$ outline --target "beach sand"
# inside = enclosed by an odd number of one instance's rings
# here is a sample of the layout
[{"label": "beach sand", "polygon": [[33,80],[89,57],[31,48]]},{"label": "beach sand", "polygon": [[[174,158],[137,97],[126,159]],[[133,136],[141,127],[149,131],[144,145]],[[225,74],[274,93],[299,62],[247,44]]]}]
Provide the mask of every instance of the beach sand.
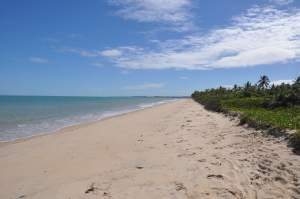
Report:
[{"label": "beach sand", "polygon": [[293,153],[284,140],[271,137],[264,137],[257,131],[237,125],[238,121],[222,115],[204,110],[202,106],[188,99],[170,103],[114,117],[90,124],[70,127],[56,133],[0,145],[0,199],[26,198],[35,199],[95,199],[105,198],[128,199],[155,199],[237,198],[300,198],[300,156]]}]

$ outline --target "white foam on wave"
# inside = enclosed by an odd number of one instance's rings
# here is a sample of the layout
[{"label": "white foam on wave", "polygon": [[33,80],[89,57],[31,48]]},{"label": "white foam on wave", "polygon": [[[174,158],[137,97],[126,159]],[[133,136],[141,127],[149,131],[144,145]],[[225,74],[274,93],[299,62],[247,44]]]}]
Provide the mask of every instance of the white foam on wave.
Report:
[{"label": "white foam on wave", "polygon": [[167,103],[179,100],[177,99],[168,99],[170,100],[165,100],[157,102],[149,103],[143,103],[138,105],[138,107],[143,108],[141,109],[148,108],[158,105]]}]

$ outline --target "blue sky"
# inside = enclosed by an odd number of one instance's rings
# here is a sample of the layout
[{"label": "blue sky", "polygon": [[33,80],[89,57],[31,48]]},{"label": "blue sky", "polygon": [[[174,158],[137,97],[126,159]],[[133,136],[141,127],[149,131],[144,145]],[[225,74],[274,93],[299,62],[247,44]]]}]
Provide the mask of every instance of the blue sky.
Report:
[{"label": "blue sky", "polygon": [[138,0],[30,0],[26,1],[12,0],[1,0],[0,19],[0,94],[31,95],[119,96],[130,95],[190,95],[194,90],[220,86],[229,86],[235,84],[242,84],[247,81],[256,82],[260,75],[267,74],[274,83],[289,81],[300,75],[300,2],[296,0],[225,0]]}]

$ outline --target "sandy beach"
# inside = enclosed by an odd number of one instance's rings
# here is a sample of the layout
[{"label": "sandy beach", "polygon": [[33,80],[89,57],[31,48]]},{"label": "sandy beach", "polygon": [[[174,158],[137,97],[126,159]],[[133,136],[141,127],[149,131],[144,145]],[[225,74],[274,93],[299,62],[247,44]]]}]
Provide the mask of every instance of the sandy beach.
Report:
[{"label": "sandy beach", "polygon": [[128,199],[158,199],[235,198],[300,198],[300,156],[293,153],[283,139],[270,137],[263,137],[259,132],[238,125],[238,121],[220,114],[206,111],[203,107],[190,99],[186,99],[110,118],[87,125],[82,125],[66,128],[56,133],[0,145],[0,199],[7,199],[27,198],[34,199],[95,199],[105,198]]}]

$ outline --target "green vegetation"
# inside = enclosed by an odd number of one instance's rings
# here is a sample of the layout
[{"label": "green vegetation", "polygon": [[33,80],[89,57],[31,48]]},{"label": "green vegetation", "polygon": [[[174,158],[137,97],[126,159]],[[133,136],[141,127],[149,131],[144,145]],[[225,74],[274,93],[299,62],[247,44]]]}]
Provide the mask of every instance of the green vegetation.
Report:
[{"label": "green vegetation", "polygon": [[300,77],[297,78],[292,85],[288,84],[274,85],[274,84],[270,86],[270,81],[268,77],[264,75],[260,79],[257,84],[253,85],[249,82],[248,82],[243,86],[234,85],[234,87],[230,89],[220,87],[216,89],[208,89],[204,91],[196,91],[192,94],[192,98],[196,101],[204,105],[206,109],[218,112],[229,113],[239,115],[241,125],[246,123],[250,126],[259,129],[275,129],[282,132],[288,129],[293,129],[297,132],[290,136],[290,140],[295,147],[300,149]]}]

